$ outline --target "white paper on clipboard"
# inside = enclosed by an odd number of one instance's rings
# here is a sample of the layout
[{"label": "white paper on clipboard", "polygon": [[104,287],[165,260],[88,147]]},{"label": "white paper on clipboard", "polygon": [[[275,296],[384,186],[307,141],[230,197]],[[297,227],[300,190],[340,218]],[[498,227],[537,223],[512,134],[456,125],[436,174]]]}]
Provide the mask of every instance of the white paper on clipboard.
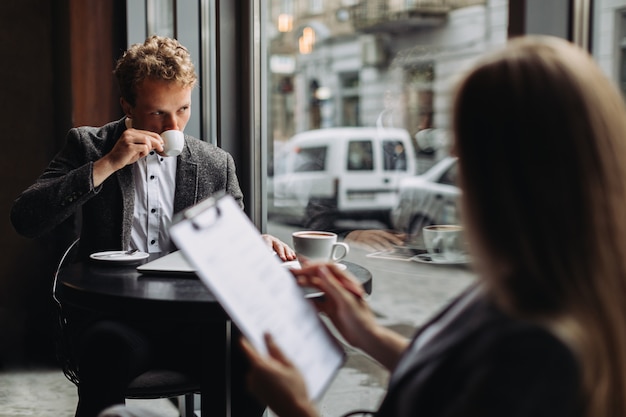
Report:
[{"label": "white paper on clipboard", "polygon": [[269,332],[283,352],[296,366],[304,376],[310,398],[314,400],[319,399],[344,361],[345,353],[321,321],[314,307],[305,299],[302,291],[291,274],[272,253],[255,227],[231,196],[227,195],[219,198],[210,198],[187,210],[184,214],[184,219],[174,224],[170,230],[172,239],[195,269],[199,277],[215,296],[234,322],[258,351],[265,355],[267,351],[263,336]]}]

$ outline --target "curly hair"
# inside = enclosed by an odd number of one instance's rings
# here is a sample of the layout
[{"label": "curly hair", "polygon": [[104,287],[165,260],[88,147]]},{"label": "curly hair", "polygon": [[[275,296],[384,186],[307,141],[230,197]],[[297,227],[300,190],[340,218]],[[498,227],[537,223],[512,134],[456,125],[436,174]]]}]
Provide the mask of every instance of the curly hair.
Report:
[{"label": "curly hair", "polygon": [[188,50],[175,39],[153,35],[145,40],[143,44],[134,44],[127,50],[117,62],[114,72],[119,84],[121,96],[132,105],[135,106],[137,87],[147,78],[174,82],[186,87],[195,86],[197,79],[195,68]]}]

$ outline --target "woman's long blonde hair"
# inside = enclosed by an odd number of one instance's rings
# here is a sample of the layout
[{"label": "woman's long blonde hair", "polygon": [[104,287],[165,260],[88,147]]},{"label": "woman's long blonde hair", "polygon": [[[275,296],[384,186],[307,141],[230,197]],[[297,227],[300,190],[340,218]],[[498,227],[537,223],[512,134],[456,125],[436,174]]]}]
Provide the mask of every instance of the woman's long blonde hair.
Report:
[{"label": "woman's long blonde hair", "polygon": [[591,417],[626,416],[626,110],[621,95],[586,52],[563,40],[547,37],[526,37],[511,40],[504,49],[480,61],[462,80],[455,96],[453,125],[455,137],[454,149],[459,158],[463,214],[479,271],[496,302],[512,315],[545,324],[570,346],[578,358],[582,375],[581,398],[585,415]]}]

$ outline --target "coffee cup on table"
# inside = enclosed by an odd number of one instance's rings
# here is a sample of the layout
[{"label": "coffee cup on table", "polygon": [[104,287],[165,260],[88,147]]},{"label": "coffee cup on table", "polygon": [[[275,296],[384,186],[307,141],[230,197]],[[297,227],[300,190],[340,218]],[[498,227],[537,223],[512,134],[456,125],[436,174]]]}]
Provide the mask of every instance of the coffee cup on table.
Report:
[{"label": "coffee cup on table", "polygon": [[342,242],[337,242],[337,236],[335,233],[322,231],[299,231],[292,234],[293,247],[299,262],[302,263],[306,261],[315,262],[337,262],[344,258],[349,252],[349,246]]},{"label": "coffee cup on table", "polygon": [[466,248],[463,233],[463,227],[459,225],[431,225],[423,228],[422,233],[425,246],[428,252],[434,260],[441,260],[449,262],[460,262],[466,260],[467,256]]},{"label": "coffee cup on table", "polygon": [[168,130],[161,133],[161,137],[164,143],[163,147],[164,149],[163,154],[167,156],[178,156],[182,151],[185,143],[184,136],[184,132],[177,130]]}]

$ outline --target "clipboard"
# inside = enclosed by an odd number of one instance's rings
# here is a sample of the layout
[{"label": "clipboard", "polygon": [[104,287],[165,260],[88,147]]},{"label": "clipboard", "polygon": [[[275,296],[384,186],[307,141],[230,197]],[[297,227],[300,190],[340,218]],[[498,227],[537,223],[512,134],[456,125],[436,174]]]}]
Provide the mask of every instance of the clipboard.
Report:
[{"label": "clipboard", "polygon": [[230,195],[221,194],[209,198],[184,211],[181,218],[170,227],[171,238],[196,271],[199,278],[215,296],[226,312],[244,335],[261,354],[268,355],[263,334],[269,333],[283,352],[295,365],[304,377],[310,399],[315,401],[320,398],[345,360],[345,352],[321,320],[315,308],[305,297],[293,276],[268,247],[256,228]]}]

